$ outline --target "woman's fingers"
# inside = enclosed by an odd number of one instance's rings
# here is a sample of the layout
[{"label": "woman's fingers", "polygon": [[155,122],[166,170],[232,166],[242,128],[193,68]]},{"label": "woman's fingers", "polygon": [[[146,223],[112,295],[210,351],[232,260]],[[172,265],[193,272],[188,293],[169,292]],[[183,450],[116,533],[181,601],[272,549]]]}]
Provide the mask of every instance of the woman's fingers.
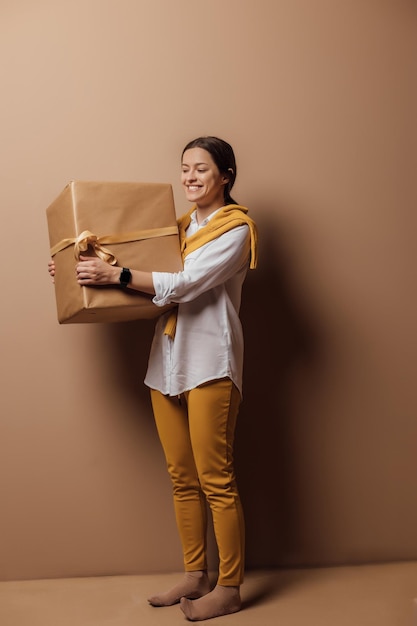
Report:
[{"label": "woman's fingers", "polygon": [[80,261],[76,267],[77,280],[79,284],[86,285],[102,285],[115,283],[115,275],[120,269],[115,271],[115,268],[104,261],[96,257],[94,258],[80,256]]}]

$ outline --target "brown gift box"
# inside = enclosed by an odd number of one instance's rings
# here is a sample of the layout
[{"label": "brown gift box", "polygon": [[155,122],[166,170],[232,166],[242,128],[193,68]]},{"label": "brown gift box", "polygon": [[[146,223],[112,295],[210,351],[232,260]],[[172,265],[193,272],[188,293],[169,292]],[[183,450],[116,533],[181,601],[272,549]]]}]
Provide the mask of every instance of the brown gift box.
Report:
[{"label": "brown gift box", "polygon": [[153,304],[151,296],[117,286],[80,286],[76,281],[77,247],[90,243],[87,252],[80,253],[100,256],[100,246],[116,257],[118,266],[147,271],[160,271],[175,272],[182,269],[182,263],[172,189],[170,184],[123,182],[93,182],[71,181],[46,210],[51,251],[56,266],[55,290],[58,318],[59,323],[114,322],[157,317],[170,307],[158,307]]}]

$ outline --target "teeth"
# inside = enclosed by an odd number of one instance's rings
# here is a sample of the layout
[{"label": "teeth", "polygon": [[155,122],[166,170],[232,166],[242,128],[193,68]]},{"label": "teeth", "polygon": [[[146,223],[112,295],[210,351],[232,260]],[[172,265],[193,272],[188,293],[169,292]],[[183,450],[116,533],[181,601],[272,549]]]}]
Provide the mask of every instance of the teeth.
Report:
[{"label": "teeth", "polygon": [[188,189],[191,191],[197,191],[199,188],[199,186],[188,186]]}]

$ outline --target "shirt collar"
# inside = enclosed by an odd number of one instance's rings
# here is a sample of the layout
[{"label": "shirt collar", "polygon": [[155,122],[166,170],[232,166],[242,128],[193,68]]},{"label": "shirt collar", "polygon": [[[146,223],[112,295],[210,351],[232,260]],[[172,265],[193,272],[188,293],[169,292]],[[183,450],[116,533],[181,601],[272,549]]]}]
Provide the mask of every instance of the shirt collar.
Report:
[{"label": "shirt collar", "polygon": [[215,210],[208,216],[199,224],[197,222],[197,209],[195,209],[191,215],[191,222],[196,228],[200,228],[206,225],[222,207],[219,207],[221,208]]}]

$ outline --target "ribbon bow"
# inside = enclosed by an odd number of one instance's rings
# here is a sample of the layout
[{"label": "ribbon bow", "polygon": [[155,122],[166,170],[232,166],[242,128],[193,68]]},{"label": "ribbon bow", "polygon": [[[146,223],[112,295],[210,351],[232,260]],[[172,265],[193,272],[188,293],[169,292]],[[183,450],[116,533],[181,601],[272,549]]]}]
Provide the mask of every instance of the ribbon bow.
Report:
[{"label": "ribbon bow", "polygon": [[98,236],[88,230],[84,230],[74,241],[74,254],[76,259],[78,259],[82,253],[87,251],[89,245],[91,246],[98,257],[111,265],[117,265],[117,260],[111,251],[102,245]]}]

